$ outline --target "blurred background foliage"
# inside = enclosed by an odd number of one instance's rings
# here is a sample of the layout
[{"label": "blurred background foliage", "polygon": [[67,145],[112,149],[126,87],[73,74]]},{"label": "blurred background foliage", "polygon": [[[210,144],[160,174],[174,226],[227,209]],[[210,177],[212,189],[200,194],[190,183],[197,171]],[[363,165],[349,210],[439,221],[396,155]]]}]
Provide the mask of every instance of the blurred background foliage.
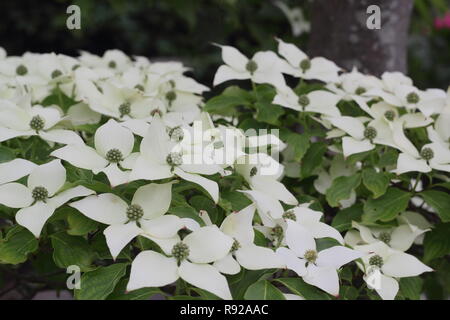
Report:
[{"label": "blurred background foliage", "polygon": [[[2,0],[0,4],[0,46],[4,47],[10,55],[19,55],[27,51],[38,52],[54,52],[76,55],[79,49],[101,54],[107,49],[118,48],[131,55],[141,55],[163,59],[178,59],[195,69],[195,78],[210,86],[214,73],[221,61],[219,51],[210,44],[214,42],[236,46],[249,56],[258,50],[275,49],[274,35],[280,37],[287,41],[293,41],[303,49],[307,49],[308,33],[294,36],[288,19],[275,0],[91,0],[26,0],[16,1]],[[435,87],[446,88],[450,82],[450,25],[438,24],[436,19],[444,19],[449,10],[449,0],[416,0],[411,26],[409,61],[409,74],[420,88]],[[71,4],[79,5],[81,9],[81,30],[67,30],[66,25],[66,8]],[[307,20],[312,0],[280,0],[290,8],[301,7]]]}]

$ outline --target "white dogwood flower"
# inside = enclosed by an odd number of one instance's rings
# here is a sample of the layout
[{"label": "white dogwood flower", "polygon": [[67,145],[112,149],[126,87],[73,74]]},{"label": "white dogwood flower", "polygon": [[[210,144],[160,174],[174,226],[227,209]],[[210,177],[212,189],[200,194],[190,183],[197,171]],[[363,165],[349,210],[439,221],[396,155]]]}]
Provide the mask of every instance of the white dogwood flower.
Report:
[{"label": "white dogwood flower", "polygon": [[132,157],[131,153],[134,145],[134,137],[132,132],[119,124],[111,118],[107,123],[98,128],[94,137],[95,149],[84,144],[73,145],[68,145],[52,152],[51,155],[66,161],[77,167],[93,171],[96,175],[100,172],[104,172],[108,178],[112,186],[122,184],[128,181],[129,172],[120,170],[119,164],[127,167],[126,162]]},{"label": "white dogwood flower", "polygon": [[135,162],[129,177],[131,181],[142,179],[147,180],[157,180],[170,178],[176,175],[183,179],[197,184],[204,188],[211,196],[216,203],[219,197],[219,192],[217,182],[201,177],[199,174],[211,175],[217,173],[221,170],[220,166],[214,164],[202,163],[203,159],[198,163],[194,163],[189,155],[184,155],[179,148],[179,141],[174,141],[167,132],[166,127],[161,120],[159,116],[156,116],[151,123],[147,133],[141,143],[140,149],[140,153]]},{"label": "white dogwood flower", "polygon": [[371,288],[375,289],[382,299],[387,300],[393,300],[397,294],[399,289],[398,278],[407,277],[414,277],[426,272],[434,271],[412,255],[389,248],[384,242],[380,241],[374,243],[366,245],[356,246],[354,248],[359,251],[367,253],[362,259],[362,264],[357,262],[358,266],[366,273],[364,279]]},{"label": "white dogwood flower", "polygon": [[102,223],[110,225],[104,230],[104,234],[113,259],[117,257],[123,248],[138,235],[144,236],[158,244],[164,251],[168,252],[180,239],[177,233],[184,225],[182,221],[179,217],[172,215],[165,215],[171,203],[171,189],[173,182],[163,184],[148,184],[137,189],[133,197],[130,205],[116,195],[109,193],[91,196],[70,204],[71,207],[75,208],[89,218]]},{"label": "white dogwood flower", "polygon": [[273,104],[277,104],[297,111],[317,113],[334,117],[339,117],[341,114],[336,104],[340,101],[340,97],[328,91],[320,90],[313,91],[303,95],[298,96],[291,88],[287,87],[282,89],[277,89],[277,94],[272,102]]},{"label": "white dogwood flower", "polygon": [[358,230],[351,230],[346,233],[345,238],[345,243],[353,247],[357,245],[370,244],[380,241],[384,242],[393,249],[401,251],[407,251],[419,236],[430,230],[431,229],[421,229],[414,225],[408,223],[399,225],[399,226],[391,228],[373,227],[370,228],[362,225],[352,220],[352,227]]},{"label": "white dogwood flower", "polygon": [[297,77],[309,80],[320,80],[324,82],[338,82],[338,73],[340,69],[334,62],[322,57],[316,57],[311,59],[301,50],[296,46],[292,44],[283,42],[281,39],[277,39],[278,43],[278,53],[285,58],[287,63],[283,64],[282,69],[283,73],[284,73]]},{"label": "white dogwood flower", "polygon": [[60,112],[56,107],[43,107],[39,105],[31,106],[28,98],[24,98],[18,105],[8,100],[4,100],[0,101],[0,142],[8,140],[17,137],[34,136],[38,136],[44,140],[64,144],[83,144],[81,137],[71,130],[59,129],[55,127],[62,119]]},{"label": "white dogwood flower", "polygon": [[220,66],[216,72],[213,83],[216,86],[226,81],[235,79],[238,80],[250,79],[255,83],[267,83],[272,85],[277,88],[282,88],[286,86],[285,81],[280,68],[282,61],[274,52],[268,51],[257,52],[251,59],[249,59],[243,55],[240,51],[233,47],[229,46],[224,46],[218,45],[222,51],[222,58],[225,63],[225,65]]},{"label": "white dogwood flower", "polygon": [[[241,270],[240,266],[249,270],[255,270],[275,268],[282,268],[284,265],[281,260],[272,249],[255,245],[254,240],[255,235],[252,222],[255,210],[255,206],[252,204],[238,212],[230,213],[222,222],[220,229],[223,233],[233,238],[234,242],[229,254],[222,259],[217,261],[213,265],[221,272],[227,274],[237,274]],[[211,222],[205,211],[201,216],[207,225],[211,225]]]},{"label": "white dogwood flower", "polygon": [[195,286],[208,291],[223,299],[229,300],[233,299],[226,279],[211,263],[222,259],[229,254],[233,244],[233,239],[223,233],[215,226],[207,226],[198,229],[187,235],[184,239],[173,246],[169,257],[153,251],[143,251],[137,255],[132,264],[130,278],[126,289],[130,291],[145,287],[161,287],[172,283],[180,278],[189,283]]},{"label": "white dogwood flower", "polygon": [[363,256],[361,252],[347,248],[343,246],[335,246],[318,252],[314,238],[310,231],[301,225],[292,220],[288,219],[287,222],[288,226],[286,232],[286,241],[288,248],[283,247],[276,250],[276,252],[283,260],[286,264],[287,268],[297,273],[307,283],[317,287],[332,295],[339,296],[339,279],[337,270],[348,263]]},{"label": "white dogwood flower", "polygon": [[0,204],[13,208],[21,208],[16,214],[16,219],[17,223],[25,227],[38,238],[44,225],[57,208],[74,198],[91,195],[93,191],[81,186],[68,189],[63,188],[66,181],[66,171],[59,160],[54,160],[48,163],[35,167],[28,176],[27,186],[14,182],[4,184],[0,186]]}]

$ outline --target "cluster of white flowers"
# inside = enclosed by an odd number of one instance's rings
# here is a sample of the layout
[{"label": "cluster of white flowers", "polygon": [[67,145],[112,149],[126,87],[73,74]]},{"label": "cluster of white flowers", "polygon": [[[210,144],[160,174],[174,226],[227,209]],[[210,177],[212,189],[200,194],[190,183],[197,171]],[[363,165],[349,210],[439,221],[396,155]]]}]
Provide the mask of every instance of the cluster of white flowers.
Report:
[{"label": "cluster of white flowers", "polygon": [[[311,209],[309,203],[300,204],[294,195],[279,181],[284,176],[284,167],[271,155],[259,150],[268,147],[277,154],[287,146],[271,134],[249,137],[235,127],[214,124],[209,114],[202,112],[203,100],[202,93],[209,89],[184,74],[189,69],[177,62],[151,62],[143,57],[130,58],[118,50],[110,50],[101,57],[84,52],[77,58],[53,54],[26,54],[20,57],[0,56],[0,141],[6,142],[14,138],[27,139],[36,135],[53,148],[47,163],[37,165],[23,158],[0,164],[0,204],[18,209],[15,221],[39,237],[46,222],[57,208],[79,197],[69,205],[91,219],[107,225],[104,234],[113,259],[137,236],[148,238],[160,247],[160,252],[149,250],[140,252],[133,261],[127,290],[166,286],[180,278],[223,299],[232,299],[225,275],[236,274],[243,268],[250,270],[285,268],[292,270],[306,282],[336,296],[340,293],[338,271],[344,265],[359,258],[358,265],[369,278],[373,268],[382,271],[381,286],[374,287],[384,299],[394,299],[398,290],[397,278],[414,276],[432,270],[411,255],[403,253],[431,227],[412,213],[402,214],[398,227],[391,230],[373,230],[358,224],[343,238],[337,230],[321,221],[322,213]],[[342,150],[332,147],[333,152],[342,153],[344,157],[372,149],[381,144],[401,151],[395,172],[443,170],[450,171],[449,129],[444,125],[450,121],[450,98],[440,90],[421,91],[414,87],[410,79],[398,73],[387,73],[380,79],[353,72],[339,74],[340,68],[324,58],[309,58],[295,46],[279,40],[279,56],[272,51],[258,52],[250,60],[233,47],[221,46],[224,63],[215,74],[214,86],[231,79],[249,79],[255,83],[269,83],[278,91],[273,103],[302,112],[310,112],[328,130],[328,138],[342,138]],[[181,179],[201,186],[216,204],[220,200],[220,189],[215,179],[234,173],[242,176],[247,187],[241,191],[254,203],[238,212],[229,212],[219,227],[213,224],[207,212],[198,213],[204,224],[168,213],[172,200],[172,186]],[[96,194],[83,186],[66,183],[65,161],[75,167],[106,175],[112,188],[137,180],[151,182],[138,188],[130,200],[111,193]],[[327,90],[318,90],[299,96],[286,84],[283,74],[325,82]],[[314,186],[324,194],[334,176],[343,174],[338,167],[344,158],[338,156],[329,171],[322,169]],[[404,128],[426,127],[431,142],[418,151],[404,134]],[[363,117],[342,116],[336,105],[342,100],[356,103],[368,115]],[[315,239],[332,238],[341,244],[319,251]],[[271,244],[267,248],[254,244],[255,228],[264,234]],[[84,128],[101,123],[91,138]],[[28,175],[27,186],[17,181]],[[54,96],[53,104],[43,103]],[[75,102],[66,106],[67,98]]]}]

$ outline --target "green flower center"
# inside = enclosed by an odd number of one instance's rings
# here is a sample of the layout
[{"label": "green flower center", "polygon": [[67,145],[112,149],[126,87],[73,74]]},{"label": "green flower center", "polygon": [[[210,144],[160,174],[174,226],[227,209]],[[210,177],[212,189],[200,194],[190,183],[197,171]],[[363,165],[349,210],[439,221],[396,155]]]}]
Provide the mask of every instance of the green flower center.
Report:
[{"label": "green flower center", "polygon": [[178,142],[182,141],[184,137],[184,133],[183,129],[179,127],[175,127],[175,128],[170,129],[169,134],[169,136],[173,141]]},{"label": "green flower center", "polygon": [[172,167],[181,165],[183,163],[182,158],[182,154],[178,152],[172,152],[167,156],[166,160],[169,165],[172,166]]},{"label": "green flower center", "polygon": [[428,161],[434,158],[434,151],[430,148],[423,148],[420,153],[421,157],[425,160]]},{"label": "green flower center", "polygon": [[381,232],[379,236],[379,240],[383,241],[384,243],[389,244],[391,240],[391,234],[387,232]]},{"label": "green flower center", "polygon": [[121,151],[115,148],[110,150],[106,153],[106,158],[109,162],[113,163],[117,163],[123,160],[123,155]]},{"label": "green flower center", "polygon": [[252,167],[250,171],[250,177],[251,177],[255,176],[258,172],[258,168],[256,167]]},{"label": "green flower center", "polygon": [[389,121],[393,121],[395,117],[395,112],[391,110],[389,110],[384,113],[385,118]]},{"label": "green flower center", "polygon": [[168,92],[167,92],[165,96],[167,100],[168,101],[170,102],[168,103],[172,103],[177,97],[177,95],[175,91],[170,91]]},{"label": "green flower center", "polygon": [[240,243],[236,240],[234,240],[233,244],[230,250],[231,253],[232,251],[232,253],[236,251],[240,248],[241,248],[241,247]]},{"label": "green flower center", "polygon": [[126,115],[129,115],[131,111],[131,106],[129,102],[125,102],[120,105],[119,108],[120,117],[122,117]]},{"label": "green flower center", "polygon": [[304,258],[310,263],[315,263],[315,262],[317,259],[318,255],[316,251],[314,250],[307,250],[304,255]]},{"label": "green flower center", "polygon": [[144,212],[141,206],[136,204],[133,204],[129,206],[126,211],[126,214],[129,220],[134,221],[136,221],[142,218],[144,213]]},{"label": "green flower center", "polygon": [[246,65],[246,70],[250,72],[252,74],[256,71],[258,67],[257,63],[252,60],[249,60]]},{"label": "green flower center", "polygon": [[377,131],[374,127],[370,126],[369,126],[365,128],[364,133],[364,137],[367,139],[371,140],[375,139],[377,135]]},{"label": "green flower center", "polygon": [[62,72],[60,70],[56,69],[51,73],[51,78],[54,79],[62,75]]},{"label": "green flower center", "polygon": [[184,260],[189,256],[190,250],[189,252],[189,247],[184,243],[183,242],[179,242],[173,246],[172,251],[171,250],[172,255],[178,262],[179,263]]},{"label": "green flower center", "polygon": [[370,256],[369,263],[372,266],[376,266],[380,268],[382,267],[384,262],[383,261],[382,257],[378,255],[375,255],[371,257]]},{"label": "green flower center", "polygon": [[311,62],[310,60],[306,58],[307,59],[302,60],[299,65],[300,69],[304,72],[305,72],[311,68]]},{"label": "green flower center", "polygon": [[20,76],[22,76],[28,73],[28,69],[22,64],[18,66],[17,66],[16,70],[16,74]]},{"label": "green flower center", "polygon": [[298,221],[297,220],[296,216],[292,210],[290,210],[283,213],[282,217],[285,219],[289,219],[294,221]]},{"label": "green flower center", "polygon": [[271,233],[274,238],[279,239],[283,237],[283,232],[284,234],[283,228],[280,226],[278,225],[273,228],[272,227]]},{"label": "green flower center", "polygon": [[365,92],[366,94],[366,89],[363,87],[359,87],[355,90],[355,94],[360,95],[364,94]]},{"label": "green flower center", "polygon": [[310,104],[310,100],[307,95],[301,95],[298,100],[299,105],[303,106],[304,107]]},{"label": "green flower center", "polygon": [[38,186],[33,189],[32,194],[33,199],[35,199],[35,201],[43,201],[47,199],[49,194],[46,188],[41,186]]},{"label": "green flower center", "polygon": [[410,93],[406,96],[406,98],[407,102],[411,104],[415,104],[419,102],[420,100],[420,98],[417,93],[413,92],[412,92]]},{"label": "green flower center", "polygon": [[30,122],[29,125],[31,129],[36,131],[37,132],[43,129],[44,129],[45,123],[45,121],[41,116],[37,115],[33,117]]},{"label": "green flower center", "polygon": [[115,61],[114,60],[110,60],[112,61],[109,61],[108,66],[109,68],[114,69],[118,66],[117,65]]}]

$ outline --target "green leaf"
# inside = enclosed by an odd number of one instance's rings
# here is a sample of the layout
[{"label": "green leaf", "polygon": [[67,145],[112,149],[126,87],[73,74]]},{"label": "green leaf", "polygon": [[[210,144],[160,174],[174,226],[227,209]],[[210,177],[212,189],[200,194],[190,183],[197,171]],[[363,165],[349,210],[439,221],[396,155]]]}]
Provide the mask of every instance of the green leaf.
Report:
[{"label": "green leaf", "polygon": [[68,212],[67,219],[69,226],[67,233],[71,235],[85,235],[97,229],[98,223],[93,220],[88,218],[76,210],[72,208],[68,207],[68,208],[73,209]]},{"label": "green leaf", "polygon": [[290,290],[294,294],[302,296],[307,300],[331,300],[330,295],[324,292],[317,288],[306,283],[300,278],[278,278],[278,279],[273,280],[280,283]]},{"label": "green leaf", "polygon": [[214,201],[204,196],[198,195],[192,197],[189,201],[189,202],[197,211],[203,210],[207,211],[210,218],[213,223],[217,223],[218,215],[218,211]]},{"label": "green leaf", "polygon": [[342,286],[340,287],[339,296],[340,298],[346,300],[356,300],[359,294],[358,290],[355,287],[351,286]]},{"label": "green leaf", "polygon": [[235,191],[230,191],[232,192],[222,192],[220,196],[222,197],[219,200],[219,206],[221,206],[224,210],[229,211],[239,211],[246,207],[252,203],[250,199],[246,197],[243,193]]},{"label": "green leaf", "polygon": [[363,170],[362,176],[363,180],[363,184],[373,193],[373,198],[375,199],[383,195],[386,191],[389,185],[389,178],[382,172],[376,172],[376,170],[372,168],[368,168]]},{"label": "green leaf", "polygon": [[199,212],[190,206],[186,205],[187,206],[179,206],[171,208],[169,208],[168,212],[177,216],[181,218],[190,218],[198,222],[200,225],[204,225],[204,224],[203,220],[199,217]]},{"label": "green leaf", "polygon": [[309,136],[307,134],[303,134],[291,133],[288,136],[287,141],[286,139],[287,144],[293,148],[294,155],[294,159],[293,160],[297,162],[301,161],[304,156],[308,150],[310,146]]},{"label": "green leaf", "polygon": [[361,174],[358,173],[350,176],[342,176],[334,179],[330,188],[326,192],[326,199],[330,206],[335,207],[339,206],[339,201],[349,199],[351,195],[351,191],[358,187],[361,182]]},{"label": "green leaf", "polygon": [[204,107],[204,111],[206,111],[210,113],[228,116],[236,115],[237,113],[236,107],[241,106],[248,106],[252,103],[252,98],[250,94],[246,91],[236,86],[231,86],[224,90],[222,94],[214,97],[207,101]]},{"label": "green leaf", "polygon": [[244,296],[244,300],[285,300],[285,298],[281,291],[268,281],[266,280],[261,280],[249,286]]},{"label": "green leaf", "polygon": [[10,149],[4,146],[0,146],[0,163],[8,162],[13,160],[16,158],[14,152]]},{"label": "green leaf", "polygon": [[14,264],[18,264],[26,261],[28,254],[33,252],[37,250],[38,246],[38,242],[34,235],[26,229],[20,226],[16,225],[9,230],[5,238],[0,240],[0,262],[3,263]]},{"label": "green leaf", "polygon": [[267,123],[274,125],[280,125],[279,118],[279,117],[285,113],[284,109],[281,107],[277,105],[275,105],[269,102],[258,101],[254,105],[256,108],[256,119],[259,121]]},{"label": "green leaf", "polygon": [[396,188],[390,187],[384,195],[376,199],[370,198],[367,201],[364,206],[364,213],[362,217],[362,221],[367,223],[374,222],[378,220],[385,221],[390,221],[396,218],[396,216],[407,208],[411,195],[410,193],[401,190]]},{"label": "green leaf", "polygon": [[53,258],[57,266],[61,268],[66,268],[72,265],[77,265],[83,271],[88,271],[92,270],[92,262],[94,259],[95,255],[91,247],[84,238],[76,236],[69,235],[64,232],[59,232],[51,235],[51,240],[54,251],[53,254]]},{"label": "green leaf", "polygon": [[405,278],[400,278],[400,283],[399,281],[400,288],[400,292],[405,298],[413,300],[418,300],[420,299],[420,295],[422,291],[423,284],[424,280],[419,277],[407,277]]},{"label": "green leaf", "polygon": [[254,283],[260,280],[264,280],[268,278],[272,274],[277,270],[248,270],[242,269],[240,273],[236,274],[237,275],[228,276],[228,282],[232,293],[233,299],[238,300],[243,300],[248,287]]},{"label": "green leaf", "polygon": [[362,213],[363,213],[363,204],[359,203],[352,206],[339,211],[334,218],[331,225],[336,229],[341,232],[351,229],[352,221],[360,221]]},{"label": "green leaf", "polygon": [[321,165],[323,160],[323,157],[327,149],[327,145],[322,142],[318,142],[310,145],[307,151],[302,160],[301,167],[301,174],[302,178],[306,178],[313,174],[314,169],[315,169]]},{"label": "green leaf", "polygon": [[424,240],[424,261],[429,262],[434,259],[442,257],[446,255],[450,254],[450,223],[443,223],[438,225],[431,231],[426,233]]},{"label": "green leaf", "polygon": [[80,289],[75,291],[75,297],[79,300],[104,300],[108,295],[112,293],[119,280],[126,274],[127,263],[117,263],[106,267],[100,267],[93,271],[84,273],[80,280]]},{"label": "green leaf", "polygon": [[435,209],[443,222],[450,222],[450,194],[445,192],[432,190],[424,191],[420,193],[426,203]]}]

